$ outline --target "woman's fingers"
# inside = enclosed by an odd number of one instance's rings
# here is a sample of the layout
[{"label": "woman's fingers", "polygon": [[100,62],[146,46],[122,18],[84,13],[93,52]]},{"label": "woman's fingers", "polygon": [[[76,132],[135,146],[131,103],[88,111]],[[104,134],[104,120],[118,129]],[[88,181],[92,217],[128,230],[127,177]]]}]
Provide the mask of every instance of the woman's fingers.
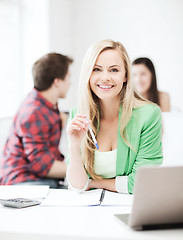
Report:
[{"label": "woman's fingers", "polygon": [[81,121],[77,119],[73,119],[71,124],[77,125],[78,127],[82,129],[83,128],[88,125],[87,124],[87,123],[83,121]]},{"label": "woman's fingers", "polygon": [[84,122],[88,122],[88,119],[85,117],[79,116],[77,115],[73,118]]},{"label": "woman's fingers", "polygon": [[72,121],[74,124],[79,124],[79,121],[82,125],[83,123],[83,128],[85,124],[86,127],[91,121],[90,120],[86,118],[86,115],[82,116],[84,115],[76,115]]},{"label": "woman's fingers", "polygon": [[92,121],[86,118],[88,117],[84,114],[77,114],[71,121],[68,127],[68,129],[73,135],[73,130],[77,130],[78,131],[82,130],[87,131],[88,127],[88,124],[92,123],[90,122]]},{"label": "woman's fingers", "polygon": [[80,126],[79,128],[78,125],[76,125],[72,124],[70,130],[81,130]]},{"label": "woman's fingers", "polygon": [[69,132],[73,133],[73,130],[77,130],[78,131],[82,130],[87,131],[88,127],[87,126],[83,126],[82,124],[81,128],[78,124],[74,124],[72,123],[69,128],[69,130],[68,128]]},{"label": "woman's fingers", "polygon": [[86,115],[81,114],[83,115],[79,114],[76,114],[78,115],[75,115],[74,119],[76,119],[80,121],[86,125],[90,124],[91,123],[91,119],[90,121],[86,116]]},{"label": "woman's fingers", "polygon": [[82,118],[87,118],[86,114],[81,114],[79,113],[75,115],[75,118],[79,117]]}]

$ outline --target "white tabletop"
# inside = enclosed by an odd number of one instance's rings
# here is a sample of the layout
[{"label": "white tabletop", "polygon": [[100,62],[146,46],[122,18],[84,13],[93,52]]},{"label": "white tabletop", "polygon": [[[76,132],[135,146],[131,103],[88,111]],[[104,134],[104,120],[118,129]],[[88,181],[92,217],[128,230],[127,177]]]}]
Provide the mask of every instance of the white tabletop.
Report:
[{"label": "white tabletop", "polygon": [[38,206],[21,209],[13,209],[0,206],[0,240],[28,240],[32,239],[37,240],[43,240],[51,239],[49,240],[65,239],[69,240],[74,239],[78,240],[87,239],[113,240],[117,239],[134,240],[140,239],[144,240],[163,239],[169,240],[176,239],[176,240],[183,239],[183,229],[175,230],[147,231],[139,232],[132,230],[122,222],[115,218],[113,214],[126,213],[130,213],[130,207],[62,207],[58,206],[54,207]]}]

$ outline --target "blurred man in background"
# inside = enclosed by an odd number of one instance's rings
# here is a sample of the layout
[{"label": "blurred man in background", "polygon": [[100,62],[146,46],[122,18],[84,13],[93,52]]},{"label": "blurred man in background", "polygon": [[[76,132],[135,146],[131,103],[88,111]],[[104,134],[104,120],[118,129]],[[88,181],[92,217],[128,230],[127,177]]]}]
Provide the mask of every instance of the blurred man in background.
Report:
[{"label": "blurred man in background", "polygon": [[61,135],[62,123],[57,104],[59,98],[65,98],[67,92],[69,88],[70,84],[69,80],[70,76],[69,66],[73,60],[66,56],[56,53],[48,53],[34,63],[32,70],[34,82],[34,88],[29,94],[23,102],[14,118],[13,124],[11,128],[10,133],[3,152],[2,159],[2,163],[0,175],[0,185],[25,184],[40,184],[49,185],[54,188],[60,187],[59,182],[60,180],[65,178],[66,172],[66,165],[64,161],[64,157],[60,152],[58,148]]}]

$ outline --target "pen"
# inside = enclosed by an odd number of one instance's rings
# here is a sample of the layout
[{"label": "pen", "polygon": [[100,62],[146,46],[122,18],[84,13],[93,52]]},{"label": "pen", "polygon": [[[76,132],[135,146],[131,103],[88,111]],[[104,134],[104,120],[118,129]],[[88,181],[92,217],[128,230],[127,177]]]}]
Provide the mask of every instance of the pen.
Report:
[{"label": "pen", "polygon": [[99,149],[99,147],[93,132],[91,128],[90,124],[88,124],[89,130],[92,138],[97,149]]},{"label": "pen", "polygon": [[104,198],[105,194],[105,189],[103,189],[100,197],[99,204],[100,206]]}]

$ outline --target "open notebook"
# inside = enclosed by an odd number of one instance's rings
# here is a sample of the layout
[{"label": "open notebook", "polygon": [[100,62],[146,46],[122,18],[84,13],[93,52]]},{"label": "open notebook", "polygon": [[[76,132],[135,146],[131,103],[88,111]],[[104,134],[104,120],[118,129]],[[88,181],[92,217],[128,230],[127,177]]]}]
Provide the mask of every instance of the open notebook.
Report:
[{"label": "open notebook", "polygon": [[125,194],[121,194],[108,191],[105,190],[103,199],[101,200],[102,189],[91,190],[80,194],[77,193],[69,190],[61,189],[56,189],[50,191],[46,199],[43,200],[41,206],[132,206],[133,199],[133,195]]}]

